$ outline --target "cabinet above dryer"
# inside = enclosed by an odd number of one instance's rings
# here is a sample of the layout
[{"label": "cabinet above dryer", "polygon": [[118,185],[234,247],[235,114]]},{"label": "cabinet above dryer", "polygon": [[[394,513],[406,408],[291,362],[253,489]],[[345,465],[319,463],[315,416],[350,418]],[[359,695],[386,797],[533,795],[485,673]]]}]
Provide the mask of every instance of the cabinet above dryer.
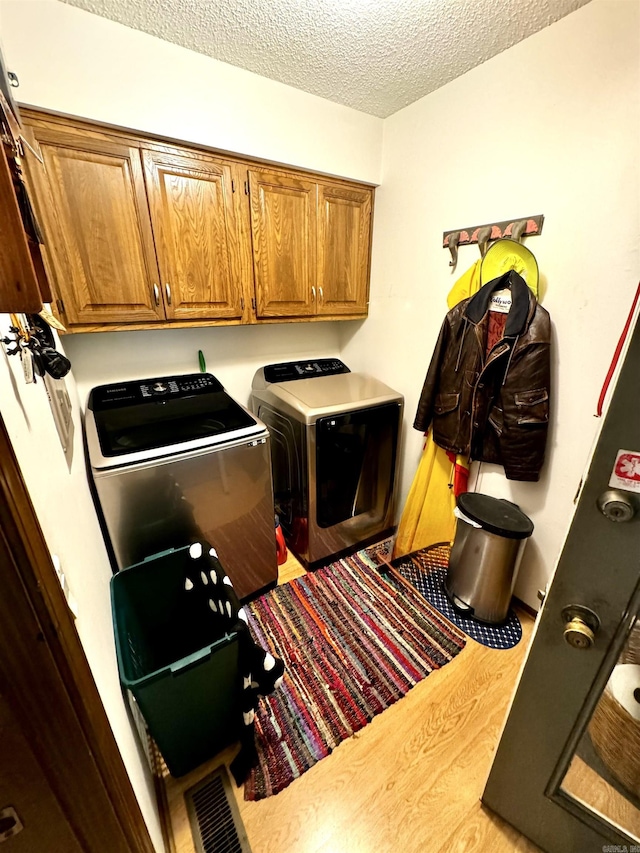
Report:
[{"label": "cabinet above dryer", "polygon": [[54,310],[70,332],[363,318],[367,315],[373,199],[373,187],[296,170],[259,164],[206,150],[31,110],[24,110],[26,134],[42,161],[30,156],[28,174],[44,229],[46,267],[55,294]]},{"label": "cabinet above dryer", "polygon": [[249,169],[254,270],[256,291],[256,313],[258,318],[309,317],[336,319],[341,316],[367,316],[372,200],[372,189],[305,178],[293,173]]}]

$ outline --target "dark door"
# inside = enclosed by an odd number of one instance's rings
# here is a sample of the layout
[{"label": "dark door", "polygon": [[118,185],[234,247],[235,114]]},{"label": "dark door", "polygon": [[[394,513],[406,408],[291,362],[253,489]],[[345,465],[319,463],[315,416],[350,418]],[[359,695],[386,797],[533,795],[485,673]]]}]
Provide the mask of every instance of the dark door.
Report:
[{"label": "dark door", "polygon": [[3,422],[0,417],[0,650],[0,839],[19,824],[6,810],[11,806],[25,829],[6,840],[6,850],[55,853],[150,853],[154,849],[107,718],[26,489]]},{"label": "dark door", "polygon": [[640,624],[635,628],[640,602],[640,329],[637,325],[576,506],[575,514],[556,571],[541,612],[532,643],[483,797],[483,802],[544,849],[556,853],[611,850],[640,849]]},{"label": "dark door", "polygon": [[3,696],[0,696],[0,738],[2,745],[2,771],[0,775],[0,841],[6,840],[8,853],[32,853],[37,850],[49,853],[83,853],[83,847],[61,808],[29,745],[21,726],[19,718],[14,714]]}]

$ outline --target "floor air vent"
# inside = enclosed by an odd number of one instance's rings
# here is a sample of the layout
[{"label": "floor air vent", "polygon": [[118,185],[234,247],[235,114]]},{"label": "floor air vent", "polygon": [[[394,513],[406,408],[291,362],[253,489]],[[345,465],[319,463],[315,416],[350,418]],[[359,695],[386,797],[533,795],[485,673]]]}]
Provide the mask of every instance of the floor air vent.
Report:
[{"label": "floor air vent", "polygon": [[195,847],[198,853],[251,853],[245,830],[239,814],[226,769],[224,765],[207,776],[196,785],[185,792],[185,796]]}]

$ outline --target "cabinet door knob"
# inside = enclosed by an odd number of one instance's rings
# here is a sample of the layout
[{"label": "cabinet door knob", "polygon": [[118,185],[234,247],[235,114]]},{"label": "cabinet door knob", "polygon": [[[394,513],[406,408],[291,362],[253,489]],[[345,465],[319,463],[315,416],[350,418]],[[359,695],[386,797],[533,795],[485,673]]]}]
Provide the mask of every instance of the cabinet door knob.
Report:
[{"label": "cabinet door knob", "polygon": [[167,301],[168,305],[171,305],[172,301],[171,293],[171,289],[169,283],[165,283],[165,289]]},{"label": "cabinet door knob", "polygon": [[154,282],[153,287],[155,305],[158,306],[160,305],[160,297],[158,285]]},{"label": "cabinet door knob", "polygon": [[315,286],[312,286],[311,291],[312,289],[312,295],[314,302],[316,299],[316,290]]},{"label": "cabinet door knob", "polygon": [[320,285],[319,290],[320,299],[323,300],[324,297],[323,292],[323,287],[321,286]]}]

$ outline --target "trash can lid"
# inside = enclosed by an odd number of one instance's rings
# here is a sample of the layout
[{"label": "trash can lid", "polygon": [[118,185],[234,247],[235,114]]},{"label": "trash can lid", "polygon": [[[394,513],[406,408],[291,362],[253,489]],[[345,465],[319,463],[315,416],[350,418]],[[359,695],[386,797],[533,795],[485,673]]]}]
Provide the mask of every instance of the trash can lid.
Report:
[{"label": "trash can lid", "polygon": [[534,528],[532,521],[523,513],[517,505],[509,501],[477,493],[463,493],[458,498],[458,505],[463,513],[487,531],[506,538],[521,539],[530,537]]}]

